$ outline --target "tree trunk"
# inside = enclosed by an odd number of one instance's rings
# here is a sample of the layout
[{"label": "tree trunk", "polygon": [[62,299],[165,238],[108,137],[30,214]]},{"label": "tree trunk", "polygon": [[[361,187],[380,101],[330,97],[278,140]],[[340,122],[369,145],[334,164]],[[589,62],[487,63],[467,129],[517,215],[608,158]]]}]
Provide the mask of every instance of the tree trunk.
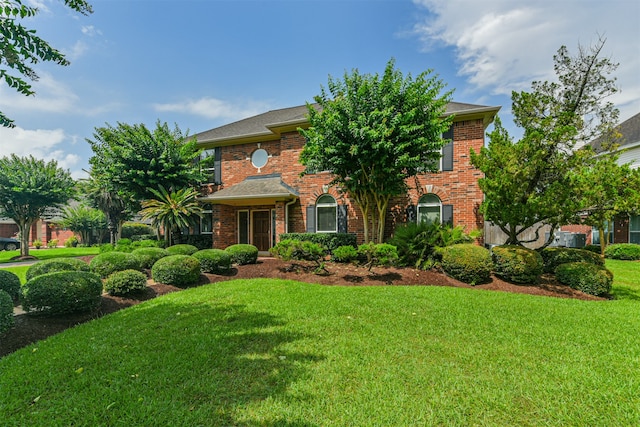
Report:
[{"label": "tree trunk", "polygon": [[29,255],[29,244],[31,228],[33,221],[19,221],[18,225],[20,232],[20,242],[21,240],[20,249],[20,255],[24,257]]},{"label": "tree trunk", "polygon": [[605,231],[603,227],[599,225],[598,230],[598,232],[600,241],[600,245],[601,255],[603,258],[605,255],[605,250],[608,242],[606,238],[605,237]]}]

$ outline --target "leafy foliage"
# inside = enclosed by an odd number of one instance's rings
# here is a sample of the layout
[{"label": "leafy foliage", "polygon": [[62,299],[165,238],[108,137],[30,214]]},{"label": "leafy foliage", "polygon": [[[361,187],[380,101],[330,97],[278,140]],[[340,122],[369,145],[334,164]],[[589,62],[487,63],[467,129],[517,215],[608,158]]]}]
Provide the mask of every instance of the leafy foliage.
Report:
[{"label": "leafy foliage", "polygon": [[57,223],[62,227],[66,228],[80,235],[81,243],[87,245],[102,241],[102,237],[106,235],[107,229],[107,221],[104,213],[97,209],[82,204],[75,206],[70,206],[63,209],[62,214],[62,219]]},{"label": "leafy foliage", "polygon": [[585,200],[580,198],[571,173],[586,164],[593,154],[588,150],[574,150],[576,146],[588,143],[595,135],[609,134],[617,120],[618,112],[611,103],[603,100],[616,92],[615,80],[608,77],[618,66],[608,59],[598,57],[605,42],[601,40],[588,50],[580,47],[577,56],[571,57],[565,45],[560,48],[554,58],[554,68],[559,82],[533,82],[531,92],[512,92],[514,122],[524,130],[523,137],[515,143],[497,118],[494,130],[488,134],[489,144],[478,153],[471,152],[472,163],[486,175],[478,182],[486,197],[480,209],[486,220],[495,224],[508,236],[506,244],[524,244],[520,236],[526,231],[532,229],[537,233],[544,224],[551,225],[550,237],[559,225],[577,222],[577,214],[585,207]]},{"label": "leafy foliage", "polygon": [[36,159],[32,156],[20,157],[12,154],[8,157],[0,158],[0,215],[10,218],[17,224],[20,232],[21,245],[20,252],[23,257],[28,255],[31,226],[37,220],[46,216],[50,209],[57,207],[67,202],[73,193],[73,180],[68,171],[59,168],[55,159],[48,162]]},{"label": "leafy foliage", "polygon": [[253,245],[247,244],[236,244],[228,247],[224,250],[231,254],[232,262],[238,264],[238,265],[255,264],[257,261],[259,251],[257,247]]},{"label": "leafy foliage", "polygon": [[[46,41],[36,35],[35,30],[29,30],[21,24],[18,20],[33,17],[39,12],[36,7],[23,4],[23,0],[3,0],[0,4],[0,67],[0,80],[4,80],[8,86],[20,93],[29,96],[35,94],[27,79],[34,81],[38,80],[38,75],[31,65],[43,61],[49,61],[64,66],[70,65],[65,55],[49,45]],[[85,15],[92,13],[92,7],[84,0],[65,0],[64,3],[73,10]],[[0,126],[9,127],[15,127],[14,121],[0,112]],[[10,74],[10,68],[15,74]]]},{"label": "leafy foliage", "polygon": [[198,251],[198,248],[192,245],[186,244],[177,244],[179,245],[174,245],[167,248],[166,249],[169,253],[171,255],[178,255],[176,254],[185,255],[192,255]]},{"label": "leafy foliage", "polygon": [[20,291],[21,285],[19,277],[13,272],[2,269],[0,269],[0,290],[6,292],[14,301],[18,301],[20,295],[21,289]]},{"label": "leafy foliage", "polygon": [[[364,219],[364,237],[366,242],[374,239],[382,243],[388,203],[391,198],[405,193],[407,189],[406,179],[419,173],[438,170],[439,149],[447,143],[440,136],[448,129],[453,118],[442,118],[452,93],[440,94],[445,85],[428,71],[421,73],[414,79],[411,75],[405,76],[394,67],[394,60],[389,60],[383,75],[360,74],[357,69],[345,74],[342,80],[329,77],[328,92],[323,87],[320,94],[314,98],[320,109],[308,104],[310,128],[299,132],[308,139],[300,156],[300,161],[305,167],[305,174],[327,171],[331,172],[333,177],[331,183],[350,196],[359,207]],[[370,236],[369,223],[374,233]]]},{"label": "leafy foliage", "polygon": [[521,246],[511,245],[506,245],[502,246],[497,246],[492,249],[492,257],[496,275],[507,281],[518,284],[537,284],[543,271],[543,260],[540,254],[535,251]]},{"label": "leafy foliage", "polygon": [[555,271],[556,277],[560,282],[573,288],[592,295],[599,296],[610,293],[613,280],[613,275],[609,270],[604,267],[584,262],[573,262],[559,265]]},{"label": "leafy foliage", "polygon": [[142,291],[146,289],[147,283],[147,275],[137,270],[127,269],[129,270],[118,271],[113,273],[104,281],[104,290],[111,295],[123,296]]},{"label": "leafy foliage", "polygon": [[544,264],[544,272],[549,273],[553,273],[558,265],[571,262],[586,262],[600,266],[604,266],[604,259],[597,254],[587,250],[574,248],[562,248],[548,247],[540,251]]},{"label": "leafy foliage", "polygon": [[12,298],[7,292],[0,288],[0,336],[14,325],[13,304]]},{"label": "leafy foliage", "polygon": [[460,281],[474,285],[484,283],[489,281],[493,268],[493,264],[490,251],[483,247],[473,244],[456,244],[442,249],[441,253],[442,257],[441,264],[444,271],[451,276]]},{"label": "leafy foliage", "polygon": [[121,271],[129,269],[140,269],[139,260],[138,258],[130,253],[115,251],[111,251],[109,252],[101,253],[93,258],[90,262],[89,265],[91,271],[97,274],[102,278],[106,278],[111,274],[117,271]]},{"label": "leafy foliage", "polygon": [[170,255],[159,260],[154,264],[151,271],[153,280],[159,283],[181,287],[195,285],[199,279],[201,270],[200,261],[195,257],[188,255]]},{"label": "leafy foliage", "polygon": [[100,305],[103,285],[101,279],[94,273],[82,271],[63,271],[49,273],[32,278],[23,285],[22,306],[25,311],[36,311],[41,314],[56,315],[95,310]]},{"label": "leafy foliage", "polygon": [[343,263],[349,263],[355,261],[359,256],[358,252],[356,248],[350,245],[346,245],[338,247],[332,251],[332,260]]},{"label": "leafy foliage", "polygon": [[40,275],[53,272],[66,271],[83,271],[87,272],[91,270],[88,263],[76,258],[72,258],[63,257],[59,258],[55,258],[41,261],[32,265],[27,269],[25,277],[29,280]]},{"label": "leafy foliage", "polygon": [[607,258],[621,260],[640,260],[640,245],[636,244],[626,243],[620,243],[608,246],[605,251],[605,257]]},{"label": "leafy foliage", "polygon": [[127,222],[122,225],[120,234],[122,238],[131,238],[132,236],[143,235],[148,235],[153,234],[153,229],[148,225],[143,223]]},{"label": "leafy foliage", "polygon": [[369,270],[374,266],[389,266],[397,263],[398,257],[397,249],[394,245],[383,243],[378,243],[368,242],[370,243],[365,243],[358,246],[358,253],[363,256],[366,257]]},{"label": "leafy foliage", "polygon": [[192,255],[199,260],[201,265],[201,271],[205,273],[210,273],[219,274],[227,272],[230,270],[232,262],[232,258],[229,252],[219,249],[206,249],[202,250],[199,250]]},{"label": "leafy foliage", "polygon": [[291,239],[303,241],[310,241],[321,245],[331,252],[339,246],[350,245],[355,247],[356,243],[356,235],[351,233],[284,233],[280,235],[280,240],[284,240]]},{"label": "leafy foliage", "polygon": [[168,251],[162,248],[154,247],[147,247],[143,248],[134,249],[131,253],[134,257],[136,257],[141,268],[146,269],[150,269],[156,261],[171,254]]}]

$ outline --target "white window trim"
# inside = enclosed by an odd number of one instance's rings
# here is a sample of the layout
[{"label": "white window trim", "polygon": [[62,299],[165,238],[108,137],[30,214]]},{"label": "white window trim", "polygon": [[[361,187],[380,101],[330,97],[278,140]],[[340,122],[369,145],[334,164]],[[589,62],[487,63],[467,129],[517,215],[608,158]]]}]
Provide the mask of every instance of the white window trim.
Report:
[{"label": "white window trim", "polygon": [[[213,234],[213,220],[212,215],[213,211],[211,206],[209,204],[208,210],[204,210],[202,211],[203,215],[200,219],[200,234],[204,234],[208,235]],[[203,232],[202,222],[205,215],[208,215],[211,223],[211,231]]]},{"label": "white window trim", "polygon": [[[442,224],[443,217],[442,208],[442,200],[436,194],[432,193],[427,193],[429,194],[425,194],[420,198],[416,207],[416,222],[418,223],[420,216],[420,208],[422,207],[426,208],[433,207],[438,207],[439,211],[438,215],[439,223]],[[432,195],[438,199],[439,203],[420,203],[420,199],[430,195]]]},{"label": "white window trim", "polygon": [[[328,195],[333,198],[333,203],[316,203],[315,208],[316,212],[316,233],[337,233],[338,225],[337,206],[337,202],[335,198],[326,192],[317,198],[319,199],[324,196]],[[335,217],[335,230],[320,230],[319,225],[320,217],[318,212],[318,208],[333,208]]]},{"label": "white window trim", "polygon": [[[201,183],[201,185],[208,185],[215,184],[215,167],[208,167],[204,168],[200,166],[201,171],[205,172],[207,177],[206,181]],[[217,148],[210,148],[206,149],[203,149],[200,155],[200,163],[206,159],[213,157],[215,163],[215,157]],[[202,156],[206,153],[211,153],[210,155]]]}]

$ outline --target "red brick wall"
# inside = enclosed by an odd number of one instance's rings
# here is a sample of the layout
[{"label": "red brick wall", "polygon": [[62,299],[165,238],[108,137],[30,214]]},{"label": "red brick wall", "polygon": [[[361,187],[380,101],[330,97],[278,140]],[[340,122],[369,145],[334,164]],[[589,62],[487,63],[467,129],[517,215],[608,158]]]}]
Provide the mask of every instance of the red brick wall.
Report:
[{"label": "red brick wall", "polygon": [[[306,232],[306,207],[315,204],[317,197],[327,192],[336,198],[337,203],[347,205],[348,219],[348,232],[358,234],[358,242],[363,242],[363,223],[360,210],[351,199],[338,193],[337,188],[325,188],[332,178],[328,173],[300,176],[304,168],[297,160],[306,140],[296,131],[281,134],[280,140],[239,145],[226,146],[222,147],[222,164],[221,175],[223,184],[217,188],[210,188],[206,191],[214,191],[232,186],[242,181],[247,177],[279,173],[284,182],[299,191],[299,199],[288,210],[289,232]],[[412,189],[406,197],[396,200],[388,210],[386,236],[390,236],[395,225],[406,220],[405,209],[410,204],[416,204],[421,195],[426,194],[428,188],[441,199],[443,204],[450,204],[454,206],[454,224],[464,226],[467,231],[483,227],[483,220],[477,209],[482,201],[482,193],[477,183],[482,174],[470,164],[469,150],[473,148],[478,152],[484,143],[484,131],[483,120],[454,122],[454,171],[425,174],[409,180],[408,184]],[[217,204],[213,209],[213,218],[214,226],[213,235],[214,247],[223,248],[237,242],[237,210],[276,208],[276,235],[285,231],[285,206],[282,202],[275,206],[258,206],[246,208],[238,208]],[[266,165],[259,170],[252,165],[250,159],[252,152],[259,148],[266,149],[270,156]]]}]

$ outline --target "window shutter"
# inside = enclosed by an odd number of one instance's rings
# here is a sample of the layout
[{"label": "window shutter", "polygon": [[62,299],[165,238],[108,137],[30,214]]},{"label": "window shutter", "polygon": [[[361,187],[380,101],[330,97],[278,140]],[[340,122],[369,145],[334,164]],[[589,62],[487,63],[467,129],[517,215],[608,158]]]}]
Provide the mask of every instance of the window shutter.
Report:
[{"label": "window shutter", "polygon": [[406,209],[406,221],[409,222],[416,222],[417,220],[417,209],[416,205],[409,205]]},{"label": "window shutter", "polygon": [[453,129],[452,125],[447,132],[443,133],[442,138],[449,141],[442,149],[442,171],[453,171],[453,152],[454,154],[453,145],[453,135],[454,137]]},{"label": "window shutter", "polygon": [[338,205],[337,208],[337,232],[340,233],[347,233],[347,209],[346,205]]},{"label": "window shutter", "polygon": [[221,148],[219,147],[215,149],[214,170],[214,178],[215,184],[220,184],[222,183],[221,176]]},{"label": "window shutter", "polygon": [[444,224],[448,224],[453,225],[453,205],[442,205],[442,223]]},{"label": "window shutter", "polygon": [[316,231],[316,214],[315,205],[309,205],[306,209],[307,213],[306,230],[307,233],[315,233]]}]

